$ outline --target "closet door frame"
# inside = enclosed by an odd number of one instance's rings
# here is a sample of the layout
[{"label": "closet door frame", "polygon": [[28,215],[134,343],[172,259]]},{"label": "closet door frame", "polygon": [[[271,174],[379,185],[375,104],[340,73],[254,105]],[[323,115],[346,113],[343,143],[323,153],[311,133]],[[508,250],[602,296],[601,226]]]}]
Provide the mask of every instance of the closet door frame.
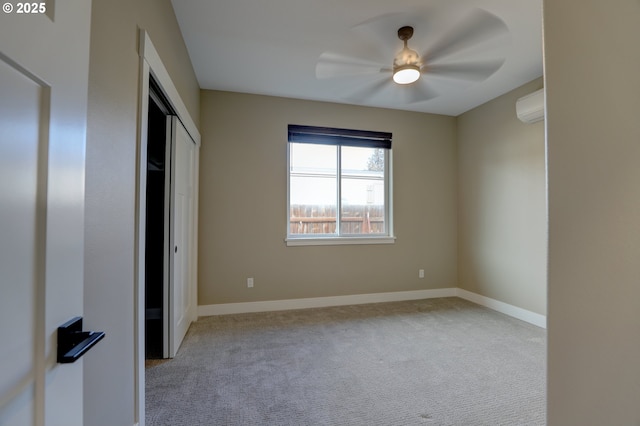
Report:
[{"label": "closet door frame", "polygon": [[[138,193],[136,209],[137,213],[136,236],[136,266],[134,287],[135,301],[134,327],[135,333],[135,372],[134,377],[135,399],[135,418],[138,425],[144,426],[145,422],[145,280],[146,184],[149,81],[152,76],[182,123],[186,131],[194,142],[194,176],[192,225],[194,230],[191,246],[191,255],[189,261],[190,272],[194,288],[192,292],[193,303],[197,307],[197,262],[198,197],[199,151],[201,143],[201,136],[195,124],[170,77],[146,30],[140,28],[138,49],[140,60],[140,82],[138,127],[137,178]],[[198,316],[196,307],[193,315]]]}]

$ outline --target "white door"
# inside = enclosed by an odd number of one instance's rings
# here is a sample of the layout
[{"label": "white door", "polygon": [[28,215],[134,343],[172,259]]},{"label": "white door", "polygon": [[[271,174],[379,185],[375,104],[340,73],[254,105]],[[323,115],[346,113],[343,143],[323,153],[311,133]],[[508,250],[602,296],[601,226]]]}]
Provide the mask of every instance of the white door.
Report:
[{"label": "white door", "polygon": [[41,3],[22,3],[6,0],[0,13],[0,242],[0,414],[0,425],[51,425],[80,426],[83,418],[83,360],[70,364],[56,363],[57,327],[83,311],[83,248],[84,164],[90,23],[90,2],[83,0],[60,0]]},{"label": "white door", "polygon": [[195,172],[195,144],[178,118],[174,116],[172,122],[171,189],[170,229],[169,296],[169,356],[174,358],[192,321],[196,316],[195,293],[195,282],[192,265],[192,256],[196,253],[193,246],[194,236],[194,194]]}]

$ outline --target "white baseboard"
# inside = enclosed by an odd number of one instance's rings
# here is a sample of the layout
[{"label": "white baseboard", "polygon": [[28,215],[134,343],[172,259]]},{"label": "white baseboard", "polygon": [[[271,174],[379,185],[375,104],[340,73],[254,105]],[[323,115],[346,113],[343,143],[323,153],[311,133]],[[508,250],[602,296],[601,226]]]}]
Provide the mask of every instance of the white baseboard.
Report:
[{"label": "white baseboard", "polygon": [[367,294],[310,298],[235,303],[204,305],[198,306],[198,317],[207,316],[260,312],[339,306],[361,304],[449,297],[458,297],[546,329],[546,316],[535,313],[509,304],[458,288],[444,288],[438,289]]},{"label": "white baseboard", "polygon": [[312,308],[386,302],[426,299],[431,298],[452,297],[456,296],[456,288],[445,288],[440,289],[409,291],[354,295],[308,298],[251,302],[204,305],[198,306],[198,316],[205,316],[259,312]]},{"label": "white baseboard", "polygon": [[546,316],[539,314],[487,297],[465,290],[456,287],[456,296],[510,316],[546,329]]}]

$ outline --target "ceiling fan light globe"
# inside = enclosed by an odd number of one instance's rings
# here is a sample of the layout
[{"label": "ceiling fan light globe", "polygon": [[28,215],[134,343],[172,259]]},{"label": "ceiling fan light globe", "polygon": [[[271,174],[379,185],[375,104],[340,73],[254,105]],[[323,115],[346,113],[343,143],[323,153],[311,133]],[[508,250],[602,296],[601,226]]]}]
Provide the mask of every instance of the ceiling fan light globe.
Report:
[{"label": "ceiling fan light globe", "polygon": [[420,76],[420,71],[418,65],[403,65],[405,66],[398,67],[394,70],[393,77],[394,82],[398,84],[409,84],[414,82],[418,80]]}]

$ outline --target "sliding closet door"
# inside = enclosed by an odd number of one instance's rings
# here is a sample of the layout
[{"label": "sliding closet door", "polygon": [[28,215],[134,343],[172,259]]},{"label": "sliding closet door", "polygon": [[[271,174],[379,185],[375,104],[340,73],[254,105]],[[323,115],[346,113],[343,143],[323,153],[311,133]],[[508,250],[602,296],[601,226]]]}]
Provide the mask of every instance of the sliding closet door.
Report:
[{"label": "sliding closet door", "polygon": [[195,155],[196,145],[177,117],[172,117],[171,166],[171,187],[169,275],[169,356],[174,358],[192,320],[196,318],[195,275],[192,258],[195,254],[194,245],[195,232],[194,219],[195,193]]}]

